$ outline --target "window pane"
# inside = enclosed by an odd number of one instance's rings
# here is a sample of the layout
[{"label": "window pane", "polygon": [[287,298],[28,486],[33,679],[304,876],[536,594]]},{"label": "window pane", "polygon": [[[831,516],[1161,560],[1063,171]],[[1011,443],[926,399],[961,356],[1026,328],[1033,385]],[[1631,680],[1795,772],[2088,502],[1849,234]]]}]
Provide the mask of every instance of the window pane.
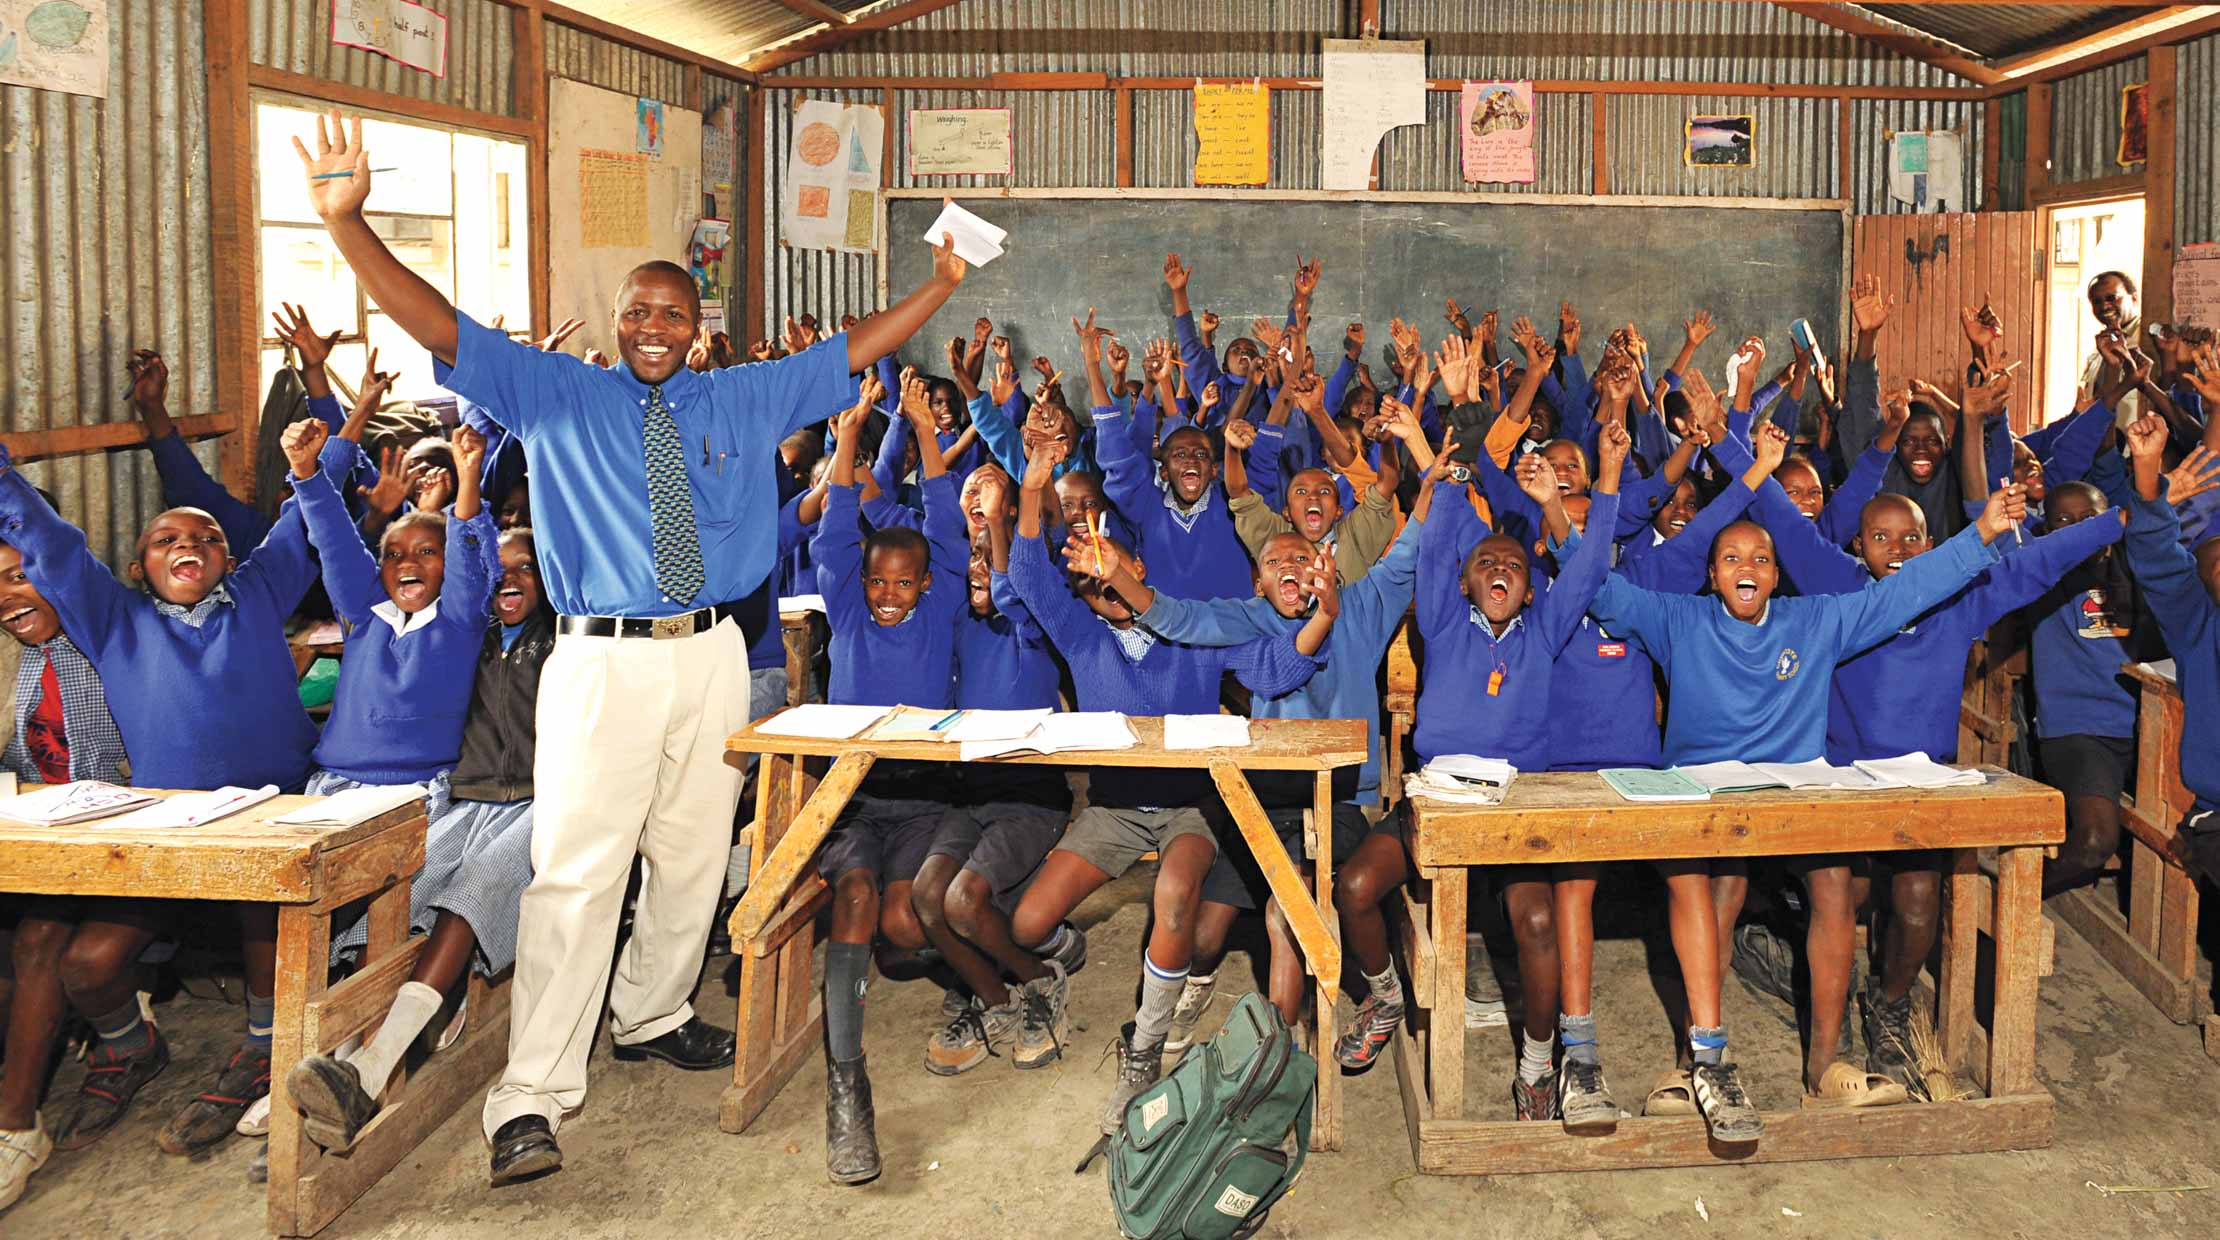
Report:
[{"label": "window pane", "polygon": [[317,219],[308,202],[304,172],[290,141],[297,136],[311,153],[316,149],[316,112],[266,103],[257,105],[257,167],[260,193],[259,212],[261,219],[314,223]]},{"label": "window pane", "polygon": [[378,120],[364,121],[364,142],[375,170],[366,211],[446,216],[453,210],[452,138],[449,132]]},{"label": "window pane", "polygon": [[510,329],[526,330],[530,318],[528,222],[525,192],[525,145],[458,133],[455,139],[455,177],[457,189],[455,244],[458,259],[455,300],[458,307],[483,323],[503,314]]},{"label": "window pane", "polygon": [[452,243],[453,225],[448,221],[386,216],[368,216],[366,220],[396,258],[451,300],[455,294],[455,257]]},{"label": "window pane", "polygon": [[256,327],[266,340],[277,332],[270,316],[284,302],[303,307],[316,331],[326,334],[337,330],[351,337],[359,333],[357,284],[353,273],[321,227],[266,225],[262,229],[262,266],[263,308]]}]

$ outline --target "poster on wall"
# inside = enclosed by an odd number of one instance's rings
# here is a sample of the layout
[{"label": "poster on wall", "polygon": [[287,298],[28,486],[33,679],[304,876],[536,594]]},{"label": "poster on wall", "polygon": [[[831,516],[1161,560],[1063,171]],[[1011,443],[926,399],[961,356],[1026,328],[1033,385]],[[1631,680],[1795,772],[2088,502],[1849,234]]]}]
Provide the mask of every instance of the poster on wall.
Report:
[{"label": "poster on wall", "polygon": [[787,182],[782,204],[783,240],[792,247],[862,254],[877,250],[877,208],[881,179],[885,118],[879,107],[802,99],[794,108]]},{"label": "poster on wall", "polygon": [[105,99],[109,50],[107,0],[0,0],[0,84],[21,85]]},{"label": "poster on wall", "polygon": [[1888,192],[1891,198],[1912,207],[1914,213],[1933,213],[1965,210],[1962,138],[1953,131],[1897,132],[1889,134]]},{"label": "poster on wall", "polygon": [[1535,180],[1534,144],[1535,112],[1531,81],[1469,81],[1462,84],[1459,116],[1463,179],[1468,182],[1531,183]]},{"label": "poster on wall", "polygon": [[641,247],[649,243],[648,206],[648,157],[635,153],[589,150],[579,152],[578,182],[581,248]]},{"label": "poster on wall", "polygon": [[1755,162],[1754,135],[1754,117],[1749,115],[1727,116],[1696,115],[1684,122],[1684,162],[1688,167],[1711,168],[1751,168]]},{"label": "poster on wall", "polygon": [[447,18],[411,0],[333,0],[332,43],[362,49],[444,79],[447,48]]},{"label": "poster on wall", "polygon": [[1198,145],[1193,181],[1197,185],[1265,185],[1270,175],[1270,87],[1255,81],[1218,84],[1197,83],[1194,89],[1194,121]]},{"label": "poster on wall", "polygon": [[2147,84],[2132,84],[2121,87],[2120,136],[2116,158],[2117,165],[2126,168],[2145,163],[2148,158],[2148,107]]},{"label": "poster on wall", "polygon": [[2175,322],[2192,324],[2211,330],[2220,330],[2220,242],[2185,243],[2178,247],[2172,275],[2172,315]]},{"label": "poster on wall", "polygon": [[1369,187],[1373,157],[1388,129],[1425,123],[1427,88],[1424,40],[1323,40],[1322,160],[1321,185],[1327,190],[1361,190]]},{"label": "poster on wall", "polygon": [[912,176],[1007,175],[1014,170],[1014,150],[1010,109],[1004,108],[972,109],[916,109],[908,113],[909,171]]},{"label": "poster on wall", "polygon": [[715,87],[704,78],[705,104],[702,126],[699,215],[726,220],[734,218],[734,188],[737,179],[739,98],[737,92]]},{"label": "poster on wall", "polygon": [[664,151],[664,104],[660,101],[643,97],[636,100],[635,111],[635,151],[659,159]]},{"label": "poster on wall", "polygon": [[730,235],[730,221],[716,219],[701,219],[695,228],[687,250],[687,266],[694,279],[699,297],[705,306],[722,301],[729,279],[726,254]]}]

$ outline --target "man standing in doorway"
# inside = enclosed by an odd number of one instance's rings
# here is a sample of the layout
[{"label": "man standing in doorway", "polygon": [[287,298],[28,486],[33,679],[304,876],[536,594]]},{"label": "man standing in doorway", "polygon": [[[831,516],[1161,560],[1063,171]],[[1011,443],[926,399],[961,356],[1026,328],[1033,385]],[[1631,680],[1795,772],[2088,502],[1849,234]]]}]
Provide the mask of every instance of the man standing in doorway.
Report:
[{"label": "man standing in doorway", "polygon": [[[2086,289],[2091,309],[2102,331],[2118,333],[2126,350],[2142,349],[2142,329],[2136,280],[2122,271],[2106,271],[2093,278]],[[2122,383],[2121,367],[2107,359],[2101,351],[2092,351],[2085,361],[2080,380],[2078,407],[2083,407],[2092,396],[2101,396]],[[2138,419],[2144,410],[2144,396],[2131,384],[2115,406],[2116,423],[2123,428]]]},{"label": "man standing in doorway", "polygon": [[[690,1070],[730,1065],[734,1035],[698,1020],[689,1004],[724,874],[738,790],[738,773],[723,761],[725,737],[743,723],[748,645],[769,621],[767,582],[775,556],[777,443],[855,401],[854,378],[921,328],[963,279],[966,267],[949,246],[936,247],[933,278],[890,309],[785,360],[697,373],[683,364],[698,329],[699,299],[685,269],[659,261],[636,267],[615,292],[612,318],[620,364],[604,369],[522,345],[469,319],[389,251],[361,216],[371,173],[358,119],[345,128],[334,109],[310,152],[297,141],[314,208],[371,299],[436,359],[435,379],[478,404],[525,444],[544,588],[561,621],[538,691],[533,878],[520,910],[509,1064],[483,1109],[496,1186],[559,1169],[556,1127],[585,1097],[587,1060],[606,987],[617,1058],[658,1058]],[[646,862],[631,936],[610,969],[622,899],[635,855]]]}]

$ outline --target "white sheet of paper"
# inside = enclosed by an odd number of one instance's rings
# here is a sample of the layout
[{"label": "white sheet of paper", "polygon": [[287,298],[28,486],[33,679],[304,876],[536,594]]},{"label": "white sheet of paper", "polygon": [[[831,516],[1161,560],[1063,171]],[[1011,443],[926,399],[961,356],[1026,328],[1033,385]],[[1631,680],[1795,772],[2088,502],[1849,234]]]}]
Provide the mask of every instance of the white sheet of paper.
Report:
[{"label": "white sheet of paper", "polygon": [[1011,710],[972,709],[945,734],[944,740],[956,742],[1003,741],[1022,739],[1030,735],[1056,711],[1050,708]]},{"label": "white sheet of paper", "polygon": [[779,601],[779,609],[781,613],[803,611],[810,611],[822,614],[826,612],[826,604],[822,594],[805,594],[801,595],[782,597]]},{"label": "white sheet of paper", "polygon": [[1680,766],[1675,769],[1714,792],[1729,790],[1751,790],[1778,785],[1782,782],[1747,763],[1737,760],[1726,760],[1718,762]]},{"label": "white sheet of paper", "polygon": [[2175,659],[2167,659],[2150,661],[2139,664],[2141,668],[2152,674],[2167,680],[2178,682],[2177,665]]},{"label": "white sheet of paper", "polygon": [[891,706],[808,703],[791,707],[756,726],[756,731],[762,734],[820,739],[850,739],[872,726],[891,712]]},{"label": "white sheet of paper", "polygon": [[377,817],[389,811],[423,799],[428,791],[422,784],[374,785],[346,789],[291,811],[272,820],[277,824],[330,828],[354,826]]},{"label": "white sheet of paper", "polygon": [[1470,754],[1446,754],[1437,756],[1425,765],[1424,771],[1440,776],[1470,781],[1480,781],[1507,785],[1516,775],[1516,768],[1505,760]]},{"label": "white sheet of paper", "polygon": [[1835,766],[1821,759],[1800,763],[1756,763],[1751,766],[1761,774],[1779,781],[1791,789],[1819,789],[1868,790],[1888,786],[1874,777],[1851,766]]},{"label": "white sheet of paper", "polygon": [[1323,45],[1323,98],[1322,187],[1329,190],[1362,190],[1368,188],[1372,159],[1382,137],[1390,128],[1426,123],[1427,84],[1424,40],[1326,40]]},{"label": "white sheet of paper", "polygon": [[1051,714],[1024,738],[965,742],[960,749],[960,760],[971,761],[1014,753],[1036,752],[1046,754],[1074,751],[1108,751],[1134,747],[1138,741],[1124,715],[1116,712],[1063,712]]},{"label": "white sheet of paper", "polygon": [[1900,786],[1918,788],[1935,788],[1961,786],[1980,786],[1987,782],[1986,776],[1979,771],[1943,766],[1920,752],[1886,759],[1857,761],[1854,765],[1860,770],[1879,779]]},{"label": "white sheet of paper", "polygon": [[1240,715],[1211,714],[1207,715],[1169,715],[1164,717],[1164,745],[1167,750],[1198,750],[1224,748],[1245,748],[1251,743],[1250,720]]},{"label": "white sheet of paper", "polygon": [[982,266],[1003,255],[1007,232],[953,202],[948,202],[921,239],[932,245],[940,245],[944,234],[950,237],[957,255],[973,266]]},{"label": "white sheet of paper", "polygon": [[62,825],[115,815],[146,804],[155,799],[140,791],[100,781],[87,780],[49,786],[0,801],[0,818],[40,825]]},{"label": "white sheet of paper", "polygon": [[96,823],[101,829],[174,829],[202,825],[234,814],[275,797],[279,790],[274,784],[257,788],[228,786],[211,791],[177,795],[115,818]]}]

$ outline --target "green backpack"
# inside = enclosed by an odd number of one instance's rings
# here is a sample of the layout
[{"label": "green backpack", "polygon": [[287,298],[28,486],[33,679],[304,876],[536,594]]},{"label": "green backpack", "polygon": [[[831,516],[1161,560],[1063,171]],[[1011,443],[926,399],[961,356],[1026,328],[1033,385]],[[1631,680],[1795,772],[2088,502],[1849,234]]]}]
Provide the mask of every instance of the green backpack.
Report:
[{"label": "green backpack", "polygon": [[1162,1081],[1134,1098],[1108,1148],[1111,1201],[1122,1235],[1140,1240],[1220,1240],[1252,1234],[1301,1172],[1310,1142],[1317,1060],[1297,1045],[1293,1032],[1263,995],[1252,992],[1237,1001],[1219,1034],[1186,1055]]}]

